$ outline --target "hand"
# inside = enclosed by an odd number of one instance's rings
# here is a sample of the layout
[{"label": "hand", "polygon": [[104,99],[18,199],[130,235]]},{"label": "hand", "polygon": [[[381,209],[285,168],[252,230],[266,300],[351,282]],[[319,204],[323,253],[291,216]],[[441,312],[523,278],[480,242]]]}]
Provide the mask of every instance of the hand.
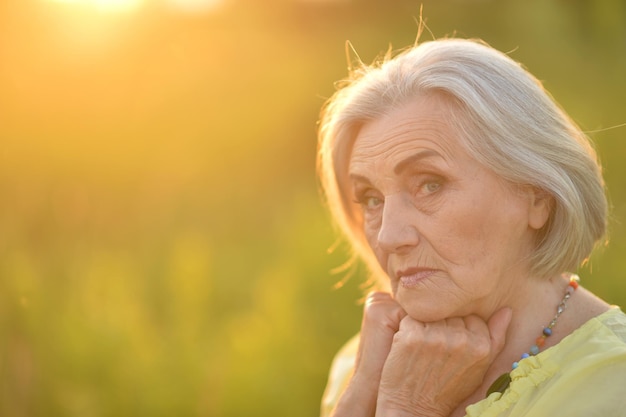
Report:
[{"label": "hand", "polygon": [[421,323],[407,316],[402,319],[399,329],[395,336],[381,376],[376,413],[377,417],[388,415],[399,416],[448,416],[471,394],[481,385],[485,373],[494,359],[504,346],[506,331],[511,321],[511,309],[503,308],[494,314],[487,323],[475,316],[448,319],[432,323]]},{"label": "hand", "polygon": [[332,415],[336,417],[342,416],[359,417],[373,417],[376,410],[376,403],[381,375],[392,345],[394,336],[399,329],[401,321],[407,314],[394,299],[387,293],[375,292],[369,294],[365,303],[360,338],[360,343],[355,365],[355,372],[346,390],[342,395]]}]

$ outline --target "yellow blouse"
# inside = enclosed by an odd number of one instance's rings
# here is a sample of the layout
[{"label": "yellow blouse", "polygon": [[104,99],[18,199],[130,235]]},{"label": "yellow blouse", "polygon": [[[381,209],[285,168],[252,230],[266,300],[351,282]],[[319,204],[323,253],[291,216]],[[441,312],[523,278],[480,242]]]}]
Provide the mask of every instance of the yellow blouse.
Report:
[{"label": "yellow blouse", "polygon": [[[590,320],[556,345],[536,355],[520,361],[518,367],[511,372],[512,382],[504,393],[492,393],[488,398],[466,407],[466,417],[550,417],[554,416],[583,417],[626,417],[626,316],[619,308],[615,307]],[[322,404],[322,417],[328,416],[351,377],[358,344],[358,334],[344,346],[334,359]]]}]

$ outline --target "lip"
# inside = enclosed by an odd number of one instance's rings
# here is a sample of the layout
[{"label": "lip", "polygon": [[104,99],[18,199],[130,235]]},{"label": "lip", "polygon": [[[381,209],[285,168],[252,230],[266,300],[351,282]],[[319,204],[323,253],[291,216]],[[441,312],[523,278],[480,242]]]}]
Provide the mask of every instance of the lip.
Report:
[{"label": "lip", "polygon": [[412,288],[417,286],[422,281],[426,279],[435,274],[439,270],[428,268],[422,268],[419,267],[415,268],[411,268],[403,270],[397,272],[396,276],[397,276],[402,286],[406,288]]}]

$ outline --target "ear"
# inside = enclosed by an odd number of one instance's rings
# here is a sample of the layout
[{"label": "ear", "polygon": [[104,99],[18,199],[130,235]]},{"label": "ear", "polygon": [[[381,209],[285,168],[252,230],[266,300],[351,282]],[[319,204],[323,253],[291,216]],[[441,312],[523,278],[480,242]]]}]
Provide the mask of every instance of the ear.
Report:
[{"label": "ear", "polygon": [[529,217],[528,219],[530,227],[536,230],[540,229],[545,225],[549,218],[554,203],[554,199],[551,194],[539,188],[532,186],[528,186],[527,190],[529,199],[528,198],[529,206]]}]

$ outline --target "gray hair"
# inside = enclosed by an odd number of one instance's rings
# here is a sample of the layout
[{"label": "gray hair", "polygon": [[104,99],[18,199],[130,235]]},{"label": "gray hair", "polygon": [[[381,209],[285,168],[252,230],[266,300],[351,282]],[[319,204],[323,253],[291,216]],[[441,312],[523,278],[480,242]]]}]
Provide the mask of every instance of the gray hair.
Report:
[{"label": "gray hair", "polygon": [[327,203],[336,221],[355,249],[371,268],[377,269],[374,257],[365,240],[359,215],[350,199],[347,171],[351,148],[360,126],[419,96],[438,94],[447,97],[451,105],[450,122],[459,133],[468,152],[480,163],[511,183],[531,186],[550,195],[553,201],[549,220],[538,235],[535,250],[530,261],[532,274],[544,277],[578,268],[589,256],[595,245],[605,234],[608,211],[600,165],[590,140],[551,97],[538,80],[508,56],[477,40],[443,39],[422,43],[371,66],[362,65],[355,69],[322,110],[319,132],[318,171]]}]

